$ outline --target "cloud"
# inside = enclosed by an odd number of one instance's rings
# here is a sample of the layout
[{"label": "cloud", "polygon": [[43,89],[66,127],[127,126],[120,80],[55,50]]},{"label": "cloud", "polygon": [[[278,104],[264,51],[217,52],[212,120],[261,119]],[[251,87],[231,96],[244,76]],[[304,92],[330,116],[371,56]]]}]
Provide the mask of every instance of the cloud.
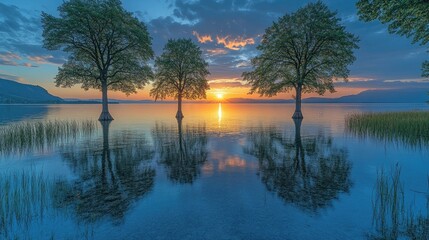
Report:
[{"label": "cloud", "polygon": [[0,52],[0,65],[13,66],[35,67],[38,67],[28,62],[22,62],[22,57],[17,54],[10,52]]},{"label": "cloud", "polygon": [[225,88],[246,88],[250,86],[244,81],[237,78],[233,78],[231,79],[220,79],[210,80],[209,82],[210,88],[214,89]]},{"label": "cloud", "polygon": [[393,83],[397,82],[406,83],[429,83],[429,79],[421,78],[416,78],[414,79],[404,79],[388,80],[384,80],[385,83]]},{"label": "cloud", "polygon": [[229,36],[222,37],[218,36],[216,36],[217,43],[220,44],[224,45],[224,47],[225,47],[232,50],[240,50],[240,48],[244,47],[249,44],[251,45],[255,44],[255,40],[252,38],[244,38],[240,37],[232,38]]},{"label": "cloud", "polygon": [[221,55],[227,54],[228,52],[227,50],[220,48],[216,48],[214,49],[206,49],[207,53],[212,56]]},{"label": "cloud", "polygon": [[27,58],[30,60],[39,64],[45,64],[62,65],[66,60],[63,58],[59,57],[55,57],[52,55],[46,55],[42,56],[28,56]]},{"label": "cloud", "polygon": [[10,80],[22,83],[26,83],[26,80],[24,78],[14,75],[6,73],[0,71],[0,79],[3,79]]},{"label": "cloud", "polygon": [[194,31],[191,33],[197,38],[200,43],[213,42],[212,37],[209,35],[201,35],[200,37],[200,34],[198,32]]},{"label": "cloud", "polygon": [[349,77],[348,80],[350,82],[365,82],[374,80],[373,78],[363,77]]},{"label": "cloud", "polygon": [[238,62],[234,67],[237,68],[250,67],[251,65],[252,64],[248,61],[242,61]]},{"label": "cloud", "polygon": [[380,89],[389,89],[412,88],[425,88],[429,89],[429,80],[422,78],[418,78],[414,79],[390,79],[386,80],[380,79],[364,81],[339,82],[334,83],[335,87],[356,88]]}]

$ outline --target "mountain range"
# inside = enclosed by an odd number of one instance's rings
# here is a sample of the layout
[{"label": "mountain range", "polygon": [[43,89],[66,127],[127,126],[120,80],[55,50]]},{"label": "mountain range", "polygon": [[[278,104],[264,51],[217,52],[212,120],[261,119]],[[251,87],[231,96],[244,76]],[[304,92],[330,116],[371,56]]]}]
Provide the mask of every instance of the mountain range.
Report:
[{"label": "mountain range", "polygon": [[[303,103],[423,103],[429,100],[428,89],[422,88],[400,88],[402,89],[367,90],[355,95],[350,95],[337,98],[330,98],[314,97],[303,99]],[[44,103],[78,104],[89,104],[100,103],[100,99],[65,99],[52,95],[45,89],[39,86],[20,83],[13,81],[4,79],[0,79],[0,104],[21,104]],[[291,99],[261,99],[239,98],[232,98],[224,100],[225,102],[234,103],[292,103],[295,101]],[[109,103],[153,103],[153,100],[131,100],[109,99]],[[159,103],[171,103],[176,101],[162,101]]]},{"label": "mountain range", "polygon": [[47,90],[39,86],[25,84],[9,80],[4,79],[0,79],[0,103],[6,104],[10,104],[21,103],[19,104],[26,103],[30,104],[33,103],[62,103],[63,99],[50,94]]},{"label": "mountain range", "polygon": [[[316,97],[306,98],[301,101],[304,103],[423,103],[429,101],[429,94],[428,96],[429,89],[419,88],[401,88],[403,89],[367,90],[355,95],[351,95],[335,98],[328,98]],[[226,102],[235,103],[294,103],[294,99],[258,99],[236,98],[231,98]]]}]

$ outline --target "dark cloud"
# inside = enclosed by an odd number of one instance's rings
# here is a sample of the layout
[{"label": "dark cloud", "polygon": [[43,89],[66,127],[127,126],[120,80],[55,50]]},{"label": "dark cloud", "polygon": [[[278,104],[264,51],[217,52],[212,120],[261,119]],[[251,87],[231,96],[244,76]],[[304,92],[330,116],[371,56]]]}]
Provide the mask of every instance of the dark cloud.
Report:
[{"label": "dark cloud", "polygon": [[[61,64],[65,62],[66,54],[59,51],[48,51],[42,47],[42,27],[40,17],[40,12],[28,12],[13,5],[7,5],[0,2],[0,13],[2,17],[0,20],[0,32],[3,36],[0,39],[0,51],[4,52],[0,55],[0,65],[35,67],[34,63],[41,64]],[[43,57],[44,61],[34,61],[31,59],[42,59]],[[10,54],[7,55],[3,54],[6,52]]]},{"label": "dark cloud", "polygon": [[[183,37],[191,38],[201,46],[210,65],[211,79],[222,78],[227,76],[239,78],[242,72],[249,70],[250,59],[239,59],[251,53],[254,55],[261,36],[270,25],[280,17],[287,13],[291,13],[311,1],[259,0],[196,0],[192,1],[186,0],[176,0],[174,7],[174,16],[156,19],[149,22],[151,33],[154,39],[154,48],[159,54],[167,39]],[[383,80],[388,79],[415,78],[420,76],[421,63],[427,58],[426,48],[411,44],[410,39],[387,33],[386,26],[378,22],[363,23],[358,19],[355,1],[327,0],[325,2],[331,10],[337,11],[338,15],[348,31],[360,37],[360,48],[355,52],[357,60],[350,68],[352,76],[360,76]],[[232,39],[253,39],[256,44],[248,44],[244,47],[232,47],[237,50],[228,49],[226,45],[217,41],[216,36],[223,38],[228,37]],[[209,36],[213,40],[201,42],[202,36]],[[222,54],[216,54],[212,49],[223,49]]]}]

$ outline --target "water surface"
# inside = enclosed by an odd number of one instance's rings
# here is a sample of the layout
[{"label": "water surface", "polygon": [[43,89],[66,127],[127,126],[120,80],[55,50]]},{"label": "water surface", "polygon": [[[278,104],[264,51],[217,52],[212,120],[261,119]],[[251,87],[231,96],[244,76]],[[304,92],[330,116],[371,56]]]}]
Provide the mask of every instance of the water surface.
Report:
[{"label": "water surface", "polygon": [[[364,239],[374,233],[373,220],[373,200],[378,171],[401,167],[405,201],[416,212],[425,211],[429,168],[429,152],[427,147],[408,146],[404,143],[352,136],[345,129],[345,117],[350,113],[407,110],[429,110],[427,104],[304,104],[304,121],[295,123],[290,117],[294,109],[293,104],[186,104],[183,109],[185,118],[178,123],[175,118],[176,104],[119,104],[110,106],[114,121],[109,124],[98,124],[96,131],[60,142],[48,148],[35,148],[30,151],[0,154],[0,184],[10,181],[12,189],[34,197],[14,197],[6,208],[4,198],[0,210],[0,238],[63,239],[322,239]],[[101,107],[96,105],[0,105],[0,125],[5,126],[22,121],[73,120],[97,119]]]}]

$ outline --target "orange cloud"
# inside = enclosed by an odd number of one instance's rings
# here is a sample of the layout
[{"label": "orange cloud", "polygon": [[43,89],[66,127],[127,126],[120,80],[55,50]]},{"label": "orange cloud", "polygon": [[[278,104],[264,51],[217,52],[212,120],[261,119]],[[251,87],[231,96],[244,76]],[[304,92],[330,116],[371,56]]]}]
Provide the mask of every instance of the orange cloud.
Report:
[{"label": "orange cloud", "polygon": [[200,43],[213,42],[213,41],[210,35],[200,35],[198,32],[194,31],[193,30],[193,35],[197,38]]},{"label": "orange cloud", "polygon": [[220,55],[227,54],[228,52],[227,50],[219,48],[215,48],[217,49],[207,49],[206,51],[211,55]]},{"label": "orange cloud", "polygon": [[251,45],[255,44],[255,42],[253,38],[247,38],[245,39],[241,37],[238,37],[233,39],[229,36],[222,37],[216,36],[216,39],[218,44],[222,44],[227,48],[233,50],[238,50],[242,47],[244,47],[247,45]]}]

